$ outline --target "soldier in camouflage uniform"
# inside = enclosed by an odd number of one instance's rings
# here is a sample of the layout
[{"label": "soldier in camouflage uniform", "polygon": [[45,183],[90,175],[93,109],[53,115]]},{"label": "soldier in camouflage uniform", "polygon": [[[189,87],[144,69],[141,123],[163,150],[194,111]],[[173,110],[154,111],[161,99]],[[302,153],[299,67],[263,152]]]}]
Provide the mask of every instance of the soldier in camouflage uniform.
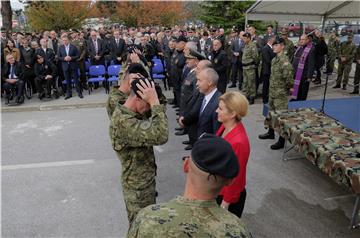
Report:
[{"label": "soldier in camouflage uniform", "polygon": [[350,72],[351,70],[352,63],[355,55],[356,50],[356,46],[352,43],[353,35],[348,35],[348,39],[346,42],[342,42],[340,46],[339,53],[339,57],[338,76],[336,81],[336,85],[332,88],[340,88],[341,86],[341,81],[343,86],[342,89],[346,90]]},{"label": "soldier in camouflage uniform", "polygon": [[285,29],[281,31],[281,36],[284,40],[285,47],[284,50],[285,55],[287,56],[290,61],[291,63],[294,56],[295,50],[295,49],[294,45],[292,41],[288,39],[288,33],[286,29]]},{"label": "soldier in camouflage uniform", "polygon": [[338,54],[340,42],[336,35],[336,31],[334,29],[331,33],[327,46],[328,46],[328,50],[326,66],[326,73],[328,74],[332,74],[334,67],[334,63],[336,58]]},{"label": "soldier in camouflage uniform", "polygon": [[356,50],[355,58],[356,62],[356,68],[354,78],[354,88],[353,92],[350,93],[353,94],[359,94],[359,90],[360,76],[360,45],[359,45]]},{"label": "soldier in camouflage uniform", "polygon": [[243,38],[245,45],[243,52],[242,58],[243,72],[243,77],[245,81],[245,92],[250,104],[254,104],[254,102],[256,95],[256,73],[258,61],[259,56],[256,44],[251,41],[251,37],[250,33],[243,33]]},{"label": "soldier in camouflage uniform", "polygon": [[[275,58],[272,59],[271,68],[271,73],[269,91],[269,110],[273,111],[282,110],[286,110],[288,107],[288,98],[289,92],[292,87],[294,82],[293,75],[293,68],[287,56],[284,51],[285,45],[285,41],[281,38],[277,38],[273,44],[273,51],[277,54]],[[275,150],[283,148],[285,142],[284,138],[280,136],[278,141],[269,148]],[[270,126],[268,132],[262,135],[259,135],[259,139],[274,139],[274,130]]]},{"label": "soldier in camouflage uniform", "polygon": [[[154,86],[154,82],[147,79],[134,79],[131,84],[131,93],[123,105],[117,105],[112,115],[109,132],[113,148],[116,152],[122,166],[122,173],[121,180],[123,192],[129,223],[131,224],[139,210],[147,206],[155,203],[155,185],[156,167],[153,146],[166,143],[168,139],[168,123],[165,111],[165,105],[160,105],[159,98],[162,94],[159,88]],[[148,117],[144,116],[151,108],[151,115]]]},{"label": "soldier in camouflage uniform", "polygon": [[152,205],[140,211],[130,228],[128,234],[127,238],[141,238],[145,237],[168,238],[175,237],[180,238],[197,237],[205,238],[209,237],[234,238],[242,238],[253,237],[246,229],[239,218],[229,212],[224,208],[218,206],[215,199],[223,186],[231,182],[231,179],[235,177],[239,171],[239,166],[235,155],[230,144],[223,139],[214,135],[205,134],[195,143],[190,156],[185,159],[183,168],[186,175],[186,182],[184,195],[176,198],[167,203]]}]

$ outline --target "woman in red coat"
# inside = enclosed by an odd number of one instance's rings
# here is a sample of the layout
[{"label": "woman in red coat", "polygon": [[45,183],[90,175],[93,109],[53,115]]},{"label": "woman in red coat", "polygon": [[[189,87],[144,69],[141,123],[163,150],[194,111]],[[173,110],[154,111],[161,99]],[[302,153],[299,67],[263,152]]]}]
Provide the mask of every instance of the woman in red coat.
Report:
[{"label": "woman in red coat", "polygon": [[230,185],[223,187],[217,199],[218,204],[221,204],[221,207],[228,210],[240,218],[242,214],[244,207],[246,196],[246,191],[245,187],[246,183],[246,168],[250,152],[250,145],[246,131],[241,121],[244,116],[246,116],[248,108],[248,101],[245,96],[238,92],[227,92],[219,98],[219,105],[216,112],[218,113],[218,121],[223,123],[215,135],[220,136],[230,143],[238,159],[240,170],[237,176]]}]

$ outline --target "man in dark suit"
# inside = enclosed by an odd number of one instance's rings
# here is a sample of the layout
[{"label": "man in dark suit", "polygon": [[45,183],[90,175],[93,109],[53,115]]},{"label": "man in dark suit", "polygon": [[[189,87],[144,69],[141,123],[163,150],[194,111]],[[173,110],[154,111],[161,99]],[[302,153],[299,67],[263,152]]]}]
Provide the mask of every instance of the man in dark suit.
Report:
[{"label": "man in dark suit", "polygon": [[64,44],[60,46],[58,52],[58,59],[61,63],[63,74],[65,79],[67,83],[67,93],[65,99],[66,100],[72,97],[72,86],[71,79],[73,79],[75,84],[76,90],[80,98],[84,98],[80,90],[77,71],[78,69],[78,64],[77,60],[79,57],[79,52],[76,46],[71,44],[70,43],[68,38],[67,35],[63,35],[61,38]]},{"label": "man in dark suit", "polygon": [[241,35],[237,35],[237,37],[232,41],[231,50],[232,55],[231,62],[232,65],[231,74],[232,85],[228,88],[232,88],[236,87],[236,83],[238,80],[238,75],[239,77],[239,89],[241,89],[242,85],[242,80],[243,82],[242,75],[243,75],[241,61],[242,55],[242,51],[245,45],[243,41],[240,36]]},{"label": "man in dark suit", "polygon": [[197,65],[194,72],[196,76],[194,83],[194,87],[191,95],[185,102],[184,110],[180,115],[179,124],[181,122],[185,123],[182,126],[187,128],[188,130],[189,143],[183,143],[189,145],[184,150],[190,150],[198,138],[197,131],[199,117],[199,113],[203,98],[203,94],[199,92],[198,88],[196,87],[197,77],[200,72],[206,68],[212,67],[212,63],[208,60],[201,60]]},{"label": "man in dark suit", "polygon": [[217,87],[221,94],[226,92],[227,82],[227,69],[228,61],[226,52],[222,49],[222,44],[220,40],[216,38],[213,42],[213,51],[209,57],[213,65],[213,67],[216,71],[219,77],[217,85]]},{"label": "man in dark suit", "polygon": [[106,46],[103,41],[103,40],[97,38],[97,32],[95,31],[91,31],[90,36],[90,38],[87,44],[88,49],[87,47],[88,54],[90,58],[92,66],[93,65],[105,65],[105,57],[104,57],[106,53]]},{"label": "man in dark suit", "polygon": [[[196,139],[204,133],[208,133],[215,134],[220,125],[217,119],[217,114],[216,112],[221,94],[217,89],[217,82],[219,77],[215,70],[211,68],[205,68],[198,73],[197,78],[197,82],[196,84],[199,90],[199,94],[195,93],[195,98],[196,99],[192,100],[193,110],[197,110],[196,112],[198,116],[189,116],[189,113],[179,118],[179,124],[183,127],[191,124],[195,121],[197,121]],[[186,148],[191,150],[191,146]]]},{"label": "man in dark suit", "polygon": [[4,64],[2,71],[2,88],[3,88],[5,92],[6,98],[10,98],[10,89],[15,88],[17,89],[17,93],[15,99],[15,104],[19,104],[23,103],[23,91],[24,87],[23,74],[22,68],[19,63],[15,61],[15,59],[13,55],[10,54],[6,56],[6,64]]},{"label": "man in dark suit", "polygon": [[266,45],[262,48],[261,54],[262,58],[261,75],[261,80],[263,83],[262,95],[263,99],[263,103],[266,104],[268,103],[269,89],[269,83],[271,72],[271,63],[272,59],[277,55],[273,52],[272,45],[275,39],[275,35],[271,35],[266,39],[268,40]]},{"label": "man in dark suit", "polygon": [[113,34],[114,38],[110,41],[110,46],[112,57],[113,62],[118,65],[122,63],[123,58],[125,51],[125,41],[120,37],[120,33],[119,30],[115,30]]}]

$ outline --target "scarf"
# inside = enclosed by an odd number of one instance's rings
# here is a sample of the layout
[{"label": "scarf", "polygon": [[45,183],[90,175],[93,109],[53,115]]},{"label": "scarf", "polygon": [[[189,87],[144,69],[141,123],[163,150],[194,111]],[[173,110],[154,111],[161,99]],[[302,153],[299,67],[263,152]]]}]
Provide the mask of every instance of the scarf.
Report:
[{"label": "scarf", "polygon": [[[294,85],[293,91],[291,97],[291,98],[296,99],[298,94],[299,87],[303,72],[305,65],[306,60],[312,47],[312,43],[309,43],[305,48],[301,55],[299,63],[297,67],[296,75]],[[300,48],[297,50],[298,51]],[[296,53],[295,54],[296,56]]]}]

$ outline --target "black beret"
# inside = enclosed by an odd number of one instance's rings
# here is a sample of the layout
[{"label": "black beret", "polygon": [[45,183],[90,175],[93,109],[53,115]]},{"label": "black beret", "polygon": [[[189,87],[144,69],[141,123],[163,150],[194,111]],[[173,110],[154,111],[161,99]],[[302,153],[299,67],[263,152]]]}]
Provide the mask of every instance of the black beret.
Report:
[{"label": "black beret", "polygon": [[182,42],[187,42],[187,40],[185,36],[184,35],[180,35],[177,39],[176,41],[179,42],[184,41]]},{"label": "black beret", "polygon": [[204,60],[206,57],[200,53],[194,50],[190,49],[189,48],[189,53],[186,52],[185,55],[186,58],[193,59],[198,59],[200,62],[200,60]]},{"label": "black beret", "polygon": [[285,40],[284,39],[280,37],[276,37],[276,38],[273,44],[271,45],[280,44],[284,44]]},{"label": "black beret", "polygon": [[128,72],[129,74],[134,73],[134,74],[138,73],[145,77],[146,78],[150,77],[149,76],[148,72],[146,70],[142,64],[138,63],[133,63],[128,66]]},{"label": "black beret", "polygon": [[192,159],[195,165],[201,170],[210,174],[217,175],[226,178],[232,178],[236,177],[239,171],[239,166],[237,158],[230,144],[222,138],[211,134],[203,134],[194,145],[191,153]]},{"label": "black beret", "polygon": [[[139,85],[142,80],[146,85],[145,77],[144,79],[143,77],[141,78],[136,79],[131,82],[131,88],[138,98],[142,98],[141,97],[138,93],[139,89],[137,85],[138,83]],[[149,83],[154,82],[155,86],[155,88],[157,95],[159,99],[164,96],[163,95],[162,92],[161,87],[156,84],[155,83],[152,79],[148,79]]]},{"label": "black beret", "polygon": [[251,38],[251,34],[247,32],[245,32],[242,36],[247,38]]}]

